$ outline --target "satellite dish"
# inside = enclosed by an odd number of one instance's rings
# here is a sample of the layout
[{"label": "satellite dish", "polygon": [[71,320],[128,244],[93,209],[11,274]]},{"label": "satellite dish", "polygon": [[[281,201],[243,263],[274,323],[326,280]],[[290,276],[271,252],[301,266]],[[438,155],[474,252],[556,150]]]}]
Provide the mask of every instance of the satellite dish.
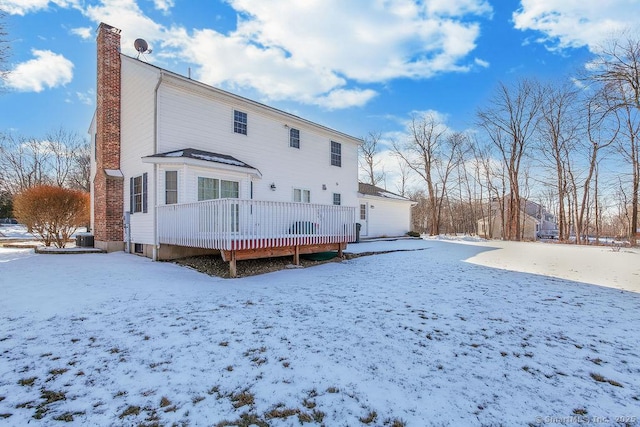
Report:
[{"label": "satellite dish", "polygon": [[143,39],[139,38],[135,40],[134,45],[135,48],[138,53],[145,53],[148,49],[148,45],[146,41]]},{"label": "satellite dish", "polygon": [[153,51],[150,49],[148,49],[148,43],[143,39],[139,38],[134,41],[134,46],[138,54],[137,58],[139,59],[140,55],[145,53],[149,53],[149,54]]}]

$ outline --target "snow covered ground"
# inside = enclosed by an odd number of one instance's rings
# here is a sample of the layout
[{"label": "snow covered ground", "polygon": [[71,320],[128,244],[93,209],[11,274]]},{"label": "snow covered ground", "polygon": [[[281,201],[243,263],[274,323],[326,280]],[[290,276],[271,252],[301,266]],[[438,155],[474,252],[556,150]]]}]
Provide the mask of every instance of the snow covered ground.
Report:
[{"label": "snow covered ground", "polygon": [[268,425],[272,426],[443,425],[576,425],[591,421],[596,425],[640,425],[640,295],[638,291],[640,258],[638,249],[582,248],[553,244],[507,244],[503,242],[449,241],[428,239],[349,244],[349,252],[402,250],[304,269],[294,269],[241,279],[216,279],[179,266],[125,254],[37,255],[26,249],[0,249],[0,425],[50,425],[64,420],[76,425]]}]

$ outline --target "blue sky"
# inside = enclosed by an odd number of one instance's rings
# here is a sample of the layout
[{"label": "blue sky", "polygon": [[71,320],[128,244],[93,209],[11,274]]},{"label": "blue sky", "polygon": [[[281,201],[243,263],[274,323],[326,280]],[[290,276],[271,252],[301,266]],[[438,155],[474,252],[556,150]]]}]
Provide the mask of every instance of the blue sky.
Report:
[{"label": "blue sky", "polygon": [[484,105],[497,84],[525,76],[556,80],[576,74],[597,46],[620,30],[637,27],[640,0],[424,0],[228,0],[224,1],[162,0],[0,0],[0,8],[6,12],[4,23],[11,41],[10,77],[0,92],[0,132],[36,138],[60,127],[85,135],[95,107],[95,30],[102,21],[122,30],[123,53],[136,57],[133,42],[137,37],[146,39],[153,51],[142,59],[185,76],[191,68],[191,77],[359,137],[372,131],[400,136],[412,114],[430,111],[437,113],[451,128],[462,131],[474,125],[476,110]]}]

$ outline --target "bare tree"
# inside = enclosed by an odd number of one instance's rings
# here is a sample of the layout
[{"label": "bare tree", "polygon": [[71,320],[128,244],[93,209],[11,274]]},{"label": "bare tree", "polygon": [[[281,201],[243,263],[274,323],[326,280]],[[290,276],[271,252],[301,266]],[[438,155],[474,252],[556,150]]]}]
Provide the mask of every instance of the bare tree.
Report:
[{"label": "bare tree", "polygon": [[631,220],[629,237],[631,245],[637,245],[637,234],[639,226],[638,211],[640,187],[640,108],[634,108],[628,104],[616,110],[618,118],[622,124],[620,133],[622,137],[619,142],[619,150],[626,160],[632,167],[631,180]]},{"label": "bare tree", "polygon": [[28,188],[38,185],[50,184],[50,178],[47,172],[47,165],[49,160],[50,152],[43,148],[41,141],[31,138],[15,137],[11,135],[3,135],[0,140],[0,181],[6,190],[12,194],[16,194]]},{"label": "bare tree", "polygon": [[73,158],[74,160],[70,174],[68,184],[70,188],[82,190],[90,193],[90,186],[91,148],[90,144],[86,141],[83,141],[78,147],[73,154]]},{"label": "bare tree", "polygon": [[90,153],[88,143],[75,132],[70,132],[61,128],[50,133],[43,139],[19,137],[11,135],[0,135],[0,188],[12,194],[16,194],[28,188],[39,185],[53,185],[61,187],[71,187],[89,191],[89,181]]},{"label": "bare tree", "polygon": [[359,155],[360,153],[359,163],[361,171],[365,174],[367,183],[375,186],[380,182],[384,180],[384,171],[379,171],[380,161],[375,158],[379,152],[380,147],[379,146],[381,135],[379,132],[369,132],[369,134],[364,138],[362,143],[359,148]]},{"label": "bare tree", "polygon": [[[491,166],[492,160],[491,154],[488,146],[481,146],[477,138],[469,145],[472,155],[472,163],[474,171],[474,181],[479,185],[479,193],[474,193],[479,201],[479,213],[481,225],[477,227],[482,229],[482,233],[478,229],[478,233],[485,237],[492,237],[494,232],[493,227],[494,224],[493,217],[495,213],[492,209],[492,194],[497,194],[492,182],[493,171]],[[486,204],[484,202],[486,196]]]},{"label": "bare tree", "polygon": [[402,159],[398,159],[398,164],[400,175],[398,181],[396,185],[396,189],[401,196],[406,197],[407,193],[407,186],[409,182],[409,176],[410,169],[407,165]]},{"label": "bare tree", "polygon": [[484,129],[489,138],[498,151],[506,167],[508,178],[509,192],[505,207],[506,211],[505,238],[509,240],[522,240],[521,217],[520,174],[525,153],[532,143],[532,138],[535,131],[541,106],[541,100],[540,91],[536,82],[522,79],[512,88],[501,82],[496,92],[490,100],[490,106],[477,112],[479,126]]},{"label": "bare tree", "polygon": [[[601,92],[588,99],[586,112],[587,118],[587,137],[588,143],[587,154],[588,167],[586,175],[582,181],[581,199],[578,198],[578,186],[572,173],[571,178],[571,183],[574,195],[574,222],[576,237],[576,243],[588,243],[582,239],[589,234],[589,226],[588,215],[592,180],[597,180],[598,166],[601,151],[613,144],[617,137],[620,123],[612,114],[615,110],[611,105],[611,100],[606,92]],[[597,200],[597,191],[592,200]]]},{"label": "bare tree", "polygon": [[430,113],[422,117],[413,116],[410,126],[410,139],[404,144],[394,143],[394,150],[397,156],[404,161],[407,166],[419,176],[420,176],[426,185],[429,211],[429,235],[436,235],[440,233],[443,204],[445,199],[448,179],[455,166],[456,156],[451,144],[458,143],[458,138],[447,138],[446,134],[447,128]]},{"label": "bare tree", "polygon": [[51,180],[53,184],[59,187],[69,186],[70,177],[73,172],[76,165],[78,151],[82,146],[84,141],[77,133],[68,131],[62,128],[60,128],[47,134],[43,143],[44,149],[50,150],[49,165]]},{"label": "bare tree", "polygon": [[568,214],[566,207],[567,187],[567,166],[572,161],[570,157],[579,137],[579,124],[577,112],[578,98],[578,93],[573,87],[566,85],[556,85],[550,84],[542,89],[541,119],[539,123],[539,129],[541,145],[541,159],[545,159],[550,162],[554,171],[557,198],[559,239],[564,240],[569,237]]},{"label": "bare tree", "polygon": [[637,125],[631,122],[638,120],[637,116],[640,111],[640,38],[624,34],[620,37],[609,41],[600,51],[595,60],[590,63],[590,79],[602,84],[607,92],[616,99],[616,104],[624,117],[627,140],[621,142],[625,155],[632,168],[631,225],[629,235],[632,245],[637,244],[639,190],[640,186],[640,160],[638,142]]}]

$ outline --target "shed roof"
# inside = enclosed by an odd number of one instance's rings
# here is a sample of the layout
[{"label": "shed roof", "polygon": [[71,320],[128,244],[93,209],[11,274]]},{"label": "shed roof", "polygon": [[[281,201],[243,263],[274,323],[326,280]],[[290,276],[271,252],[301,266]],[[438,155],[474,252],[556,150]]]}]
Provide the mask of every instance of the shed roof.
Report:
[{"label": "shed roof", "polygon": [[359,182],[359,193],[364,195],[371,196],[380,197],[388,199],[404,201],[412,201],[405,197],[370,184]]}]

